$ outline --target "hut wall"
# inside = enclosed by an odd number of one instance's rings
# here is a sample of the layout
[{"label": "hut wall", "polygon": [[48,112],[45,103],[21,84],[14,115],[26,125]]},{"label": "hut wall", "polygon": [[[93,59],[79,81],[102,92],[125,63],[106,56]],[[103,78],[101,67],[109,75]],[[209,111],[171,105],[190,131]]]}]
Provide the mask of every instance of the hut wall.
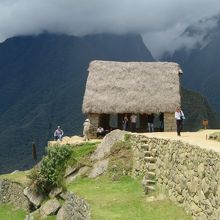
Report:
[{"label": "hut wall", "polygon": [[166,113],[168,112],[164,113],[164,131],[175,131],[176,129],[176,121],[174,115],[174,113]]},{"label": "hut wall", "polygon": [[97,130],[99,123],[99,119],[100,115],[98,114],[90,114],[92,113],[88,114],[88,117],[90,120],[91,125],[90,130],[90,136],[92,137],[96,137]]}]

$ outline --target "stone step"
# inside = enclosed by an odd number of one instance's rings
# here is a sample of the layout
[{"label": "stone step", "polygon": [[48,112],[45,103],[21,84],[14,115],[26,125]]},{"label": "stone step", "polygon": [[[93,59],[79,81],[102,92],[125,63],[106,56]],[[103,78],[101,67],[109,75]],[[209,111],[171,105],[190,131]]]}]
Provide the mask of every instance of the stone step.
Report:
[{"label": "stone step", "polygon": [[148,163],[147,165],[146,163],[147,170],[150,171],[155,171],[156,169],[156,165],[152,163]]},{"label": "stone step", "polygon": [[144,160],[151,163],[155,163],[156,162],[156,158],[152,157],[145,157]]},{"label": "stone step", "polygon": [[145,179],[146,185],[152,185],[156,184],[156,181],[154,180],[147,179],[146,181]]},{"label": "stone step", "polygon": [[148,150],[149,149],[149,145],[147,144],[143,144],[142,143],[141,148],[144,149]]},{"label": "stone step", "polygon": [[147,173],[146,171],[146,176],[149,178],[153,178],[157,175],[155,174],[157,173],[148,171]]},{"label": "stone step", "polygon": [[145,186],[144,189],[145,194],[147,194],[153,191],[155,191],[155,187],[153,186]]},{"label": "stone step", "polygon": [[150,151],[144,151],[144,155],[147,156],[152,156],[152,152]]}]

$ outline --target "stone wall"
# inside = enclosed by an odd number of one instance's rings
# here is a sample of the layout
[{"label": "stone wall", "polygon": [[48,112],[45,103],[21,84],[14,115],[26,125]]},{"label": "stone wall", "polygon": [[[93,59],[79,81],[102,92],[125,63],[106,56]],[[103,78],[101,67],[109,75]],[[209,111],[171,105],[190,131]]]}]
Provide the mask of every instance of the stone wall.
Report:
[{"label": "stone wall", "polygon": [[20,185],[18,183],[12,182],[8,180],[0,180],[0,204],[5,203],[9,203],[18,208],[24,209],[28,211],[29,211],[31,206],[29,200],[24,196],[23,192],[24,188]]},{"label": "stone wall", "polygon": [[171,200],[175,201],[181,204],[189,214],[193,215],[195,219],[202,220],[216,220],[220,219],[220,156],[218,153],[204,149],[179,141],[174,141],[165,139],[149,138],[145,136],[136,135],[132,135],[134,154],[134,163],[133,174],[135,175],[144,174],[149,171],[146,162],[146,152],[151,151],[156,159],[155,168],[154,168],[156,176],[157,185],[165,190],[168,194]]},{"label": "stone wall", "polygon": [[166,112],[164,114],[164,131],[175,131],[176,129],[176,121],[174,115],[174,113],[170,113]]},{"label": "stone wall", "polygon": [[88,117],[90,121],[91,125],[90,130],[90,134],[92,138],[97,136],[96,135],[96,134],[99,123],[99,116],[101,115],[97,114],[88,114]]}]

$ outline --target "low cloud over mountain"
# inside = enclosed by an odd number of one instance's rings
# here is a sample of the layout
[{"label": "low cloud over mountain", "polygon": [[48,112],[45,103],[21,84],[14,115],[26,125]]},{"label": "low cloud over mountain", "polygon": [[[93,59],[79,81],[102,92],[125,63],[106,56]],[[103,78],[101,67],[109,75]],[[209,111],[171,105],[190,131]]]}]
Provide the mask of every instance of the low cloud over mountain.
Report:
[{"label": "low cloud over mountain", "polygon": [[131,33],[140,33],[144,38],[148,46],[154,55],[158,56],[164,51],[168,49],[175,49],[184,44],[192,47],[198,38],[188,38],[183,37],[182,41],[177,41],[173,43],[175,38],[189,25],[205,17],[211,17],[220,12],[220,2],[216,0],[187,0],[183,1],[169,0],[165,1],[161,0],[151,0],[147,1],[143,0],[123,0],[119,1],[115,0],[110,1],[104,0],[95,0],[91,1],[87,0],[74,1],[64,0],[61,1],[57,0],[0,0],[0,38],[2,41],[9,37],[20,35],[34,34],[38,34],[45,31],[53,33],[62,33],[79,36],[88,34],[101,33],[114,33],[118,34]]}]

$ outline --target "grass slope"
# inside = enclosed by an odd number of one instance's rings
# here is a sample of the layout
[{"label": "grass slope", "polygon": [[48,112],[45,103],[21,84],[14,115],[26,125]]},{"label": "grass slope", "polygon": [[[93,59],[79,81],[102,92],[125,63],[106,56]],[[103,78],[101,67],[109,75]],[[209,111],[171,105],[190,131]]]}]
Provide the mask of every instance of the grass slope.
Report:
[{"label": "grass slope", "polygon": [[141,186],[140,181],[131,179],[130,177],[125,177],[118,181],[111,181],[107,176],[94,179],[79,179],[75,182],[69,185],[68,189],[76,193],[85,199],[90,205],[92,213],[92,220],[125,220],[164,220],[162,219],[171,220],[190,220],[192,217],[187,216],[183,210],[183,209],[174,204],[170,201],[166,200],[151,202],[147,202]]},{"label": "grass slope", "polygon": [[[92,220],[165,220],[191,220],[192,218],[185,213],[182,208],[179,207],[167,199],[151,202],[147,202],[148,196],[144,195],[139,178],[135,180],[121,172],[125,167],[125,163],[128,172],[133,165],[128,162],[132,160],[129,155],[130,148],[129,141],[126,142],[119,142],[113,146],[109,163],[110,167],[106,175],[96,179],[80,178],[74,182],[67,185],[67,189],[86,199],[90,206],[91,210]],[[76,146],[73,147],[73,154],[78,164],[90,164],[89,156],[96,149],[97,143],[85,143],[84,145]],[[15,209],[11,206],[7,205],[0,205],[0,220],[23,220],[25,215],[25,211]],[[17,182],[24,183],[26,182],[26,176],[29,172],[17,172],[17,173],[5,175],[1,175],[0,178],[6,178]],[[55,215],[47,218],[45,220],[51,220],[55,219]],[[110,169],[116,166],[119,169]],[[38,217],[34,220],[41,220]]]},{"label": "grass slope", "polygon": [[0,205],[0,220],[24,220],[25,218],[26,212],[24,210],[20,209],[16,209],[10,205],[3,204],[5,205]]}]

